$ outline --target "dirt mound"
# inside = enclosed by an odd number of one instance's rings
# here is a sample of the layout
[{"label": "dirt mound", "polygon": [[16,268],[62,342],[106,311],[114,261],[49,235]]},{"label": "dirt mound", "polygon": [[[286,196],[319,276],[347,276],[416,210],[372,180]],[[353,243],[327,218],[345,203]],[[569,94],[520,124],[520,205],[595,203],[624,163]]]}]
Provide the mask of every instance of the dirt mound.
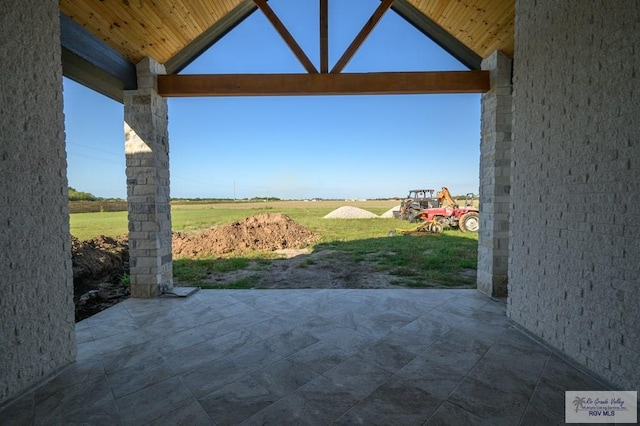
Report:
[{"label": "dirt mound", "polygon": [[75,237],[71,237],[74,292],[74,300],[76,307],[76,320],[78,321],[91,315],[129,296],[131,290],[122,283],[122,279],[129,271],[129,256],[127,235],[116,238],[100,236],[82,242]]},{"label": "dirt mound", "polygon": [[[122,280],[129,272],[129,260],[128,239],[126,235],[118,238],[99,236],[83,242],[71,236],[74,291],[74,300],[76,308],[76,322],[86,318],[130,296],[130,289],[127,282]],[[292,221],[289,217],[283,214],[263,213],[243,220],[211,229],[194,236],[189,236],[178,233],[173,233],[173,255],[177,257],[215,255],[252,250],[268,250],[299,249],[318,240],[319,236]]]},{"label": "dirt mound", "polygon": [[325,218],[340,219],[357,219],[374,218],[378,218],[379,216],[373,213],[363,209],[355,207],[349,206],[343,206],[323,216]]},{"label": "dirt mound", "polygon": [[72,258],[74,282],[78,281],[83,282],[94,282],[102,280],[109,277],[118,271],[124,272],[124,268],[128,263],[129,258],[128,251],[128,242],[126,236],[115,238],[103,236],[99,236],[89,240],[81,241],[72,236],[71,238],[72,252]]},{"label": "dirt mound", "polygon": [[173,255],[177,257],[184,257],[216,255],[252,250],[271,251],[303,247],[317,241],[320,237],[292,220],[287,215],[279,213],[263,213],[246,218],[242,221],[235,222],[217,227],[192,236],[174,232],[173,239]]}]

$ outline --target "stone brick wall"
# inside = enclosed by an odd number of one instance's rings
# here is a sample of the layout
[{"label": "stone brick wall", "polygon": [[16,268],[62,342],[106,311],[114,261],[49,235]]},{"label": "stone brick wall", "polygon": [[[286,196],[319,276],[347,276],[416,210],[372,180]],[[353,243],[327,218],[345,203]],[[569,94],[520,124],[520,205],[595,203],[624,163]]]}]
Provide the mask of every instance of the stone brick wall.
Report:
[{"label": "stone brick wall", "polygon": [[58,5],[57,0],[3,0],[0,4],[0,137],[0,404],[74,360],[76,351],[70,241],[69,232],[64,124],[62,109],[62,73],[60,59]]},{"label": "stone brick wall", "polygon": [[148,57],[137,64],[138,90],[124,92],[126,172],[127,176],[131,293],[132,297],[149,298],[173,290],[170,191],[168,121],[168,107],[166,99],[159,96],[156,89],[157,75],[166,73],[164,67]]},{"label": "stone brick wall", "polygon": [[514,70],[514,95],[513,154],[508,316],[575,360],[617,386],[631,390],[640,388],[640,194],[640,9],[636,0],[593,1],[519,0],[516,7],[516,32]]},{"label": "stone brick wall", "polygon": [[512,94],[511,75],[512,61],[497,50],[482,62],[482,68],[491,72],[491,90],[482,96],[482,118],[480,156],[480,226],[478,238],[478,260],[477,283],[479,290],[491,296],[502,297],[507,296],[507,284],[509,229],[511,155],[512,143]]}]

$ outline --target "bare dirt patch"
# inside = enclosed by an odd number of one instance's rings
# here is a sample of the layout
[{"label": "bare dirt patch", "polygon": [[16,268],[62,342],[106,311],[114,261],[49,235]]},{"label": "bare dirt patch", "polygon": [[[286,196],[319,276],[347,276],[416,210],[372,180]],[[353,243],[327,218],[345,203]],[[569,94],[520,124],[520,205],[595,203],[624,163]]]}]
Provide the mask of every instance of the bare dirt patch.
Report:
[{"label": "bare dirt patch", "polygon": [[212,273],[203,281],[205,286],[220,287],[228,286],[240,281],[247,280],[252,283],[251,288],[274,289],[293,289],[312,288],[335,289],[390,288],[399,288],[392,283],[397,281],[397,277],[379,269],[374,262],[362,261],[356,262],[344,253],[332,250],[324,250],[311,252],[304,250],[283,252],[286,257],[272,260],[267,264],[259,262],[252,262],[247,268],[225,273]]},{"label": "bare dirt patch", "polygon": [[74,237],[71,238],[74,291],[75,315],[77,322],[129,297],[130,289],[126,284],[126,276],[129,271],[129,257],[127,235],[116,238],[99,236],[89,240],[81,241]]}]

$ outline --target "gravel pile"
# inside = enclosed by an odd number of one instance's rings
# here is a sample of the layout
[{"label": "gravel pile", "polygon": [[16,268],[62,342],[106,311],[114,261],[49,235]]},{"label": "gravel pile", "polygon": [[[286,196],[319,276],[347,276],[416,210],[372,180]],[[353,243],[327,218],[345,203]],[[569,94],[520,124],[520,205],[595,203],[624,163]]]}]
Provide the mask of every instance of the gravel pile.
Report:
[{"label": "gravel pile", "polygon": [[355,219],[374,218],[378,218],[379,216],[373,213],[366,210],[355,207],[349,206],[344,206],[335,210],[324,216],[324,218],[341,219]]},{"label": "gravel pile", "polygon": [[393,212],[396,211],[400,212],[400,205],[398,205],[393,207],[384,213],[379,216],[381,218],[392,218],[394,217]]}]

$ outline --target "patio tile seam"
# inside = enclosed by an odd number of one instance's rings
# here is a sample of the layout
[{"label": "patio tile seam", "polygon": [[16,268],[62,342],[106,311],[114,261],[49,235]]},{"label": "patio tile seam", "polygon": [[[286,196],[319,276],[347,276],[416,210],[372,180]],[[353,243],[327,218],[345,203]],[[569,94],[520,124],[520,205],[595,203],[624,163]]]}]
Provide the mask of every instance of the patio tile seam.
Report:
[{"label": "patio tile seam", "polygon": [[[333,424],[341,417],[349,411],[359,403],[363,401],[365,399],[359,399],[347,407],[344,411],[339,414],[328,423],[329,425]],[[278,401],[274,402],[274,404],[280,401],[291,410],[294,412],[296,412],[297,407],[292,406],[289,402],[288,404],[286,399],[288,395],[283,397]],[[335,384],[333,381],[331,382]]]},{"label": "patio tile seam", "polygon": [[614,390],[617,388],[603,378],[581,365],[575,360],[565,354],[559,349],[551,345],[543,339],[527,330],[515,321],[509,320],[509,324],[516,330],[550,352],[552,356],[557,357],[562,362],[570,366],[581,374],[598,383],[605,390]]},{"label": "patio tile seam", "polygon": [[[130,425],[135,426],[148,423],[158,419],[195,400],[191,392],[182,382],[178,376],[166,378],[137,390],[133,392],[115,399],[115,403],[123,420],[123,425]],[[168,382],[172,382],[171,392],[167,392],[166,395],[178,395],[188,393],[188,397],[181,401],[169,401],[173,404],[177,403],[176,408],[172,406],[170,410],[165,409],[166,405],[160,405],[162,408],[158,410],[158,405],[149,407],[150,402],[167,401],[167,400],[154,394],[154,398],[149,398],[149,388],[155,387],[155,391],[161,390]],[[134,417],[138,416],[147,417],[147,418],[134,420],[128,419],[124,412],[129,411],[127,414],[131,417],[133,412]],[[131,399],[137,393],[135,405],[136,409],[132,410],[132,406]],[[159,414],[152,418],[148,418],[149,414],[152,411],[159,411]]]},{"label": "patio tile seam", "polygon": [[434,411],[429,417],[422,425],[423,426],[428,426],[430,421],[431,421],[441,407],[446,403],[450,404],[463,411],[473,416],[480,417],[483,421],[483,425],[487,420],[487,419],[479,414],[478,413],[474,413],[468,410],[452,401],[450,401],[447,396],[447,399],[442,400],[435,410]]},{"label": "patio tile seam", "polygon": [[[28,416],[30,419],[30,424],[35,424],[35,394],[36,390],[45,385],[49,382],[45,382],[43,383],[32,387],[18,395],[6,401],[0,405],[0,414],[6,413],[16,409],[22,404],[24,400],[29,400],[29,405],[28,409],[29,411]],[[0,425],[2,425],[3,417],[0,416]]]},{"label": "patio tile seam", "polygon": [[[359,403],[363,401],[381,387],[385,385],[394,378],[395,374],[389,372],[389,376],[387,378],[380,382],[380,384],[358,399],[359,400],[355,403],[339,416],[334,419],[334,421],[338,419],[352,408]],[[325,374],[328,373],[339,366],[340,364],[319,375],[330,381],[337,386],[343,386],[357,392],[361,389],[357,386],[343,385],[335,381],[330,377]],[[370,360],[366,359],[366,362],[372,366],[381,370],[387,372],[387,371],[374,364]],[[348,359],[356,357],[360,352],[352,355],[345,359],[343,362],[346,362]]]},{"label": "patio tile seam", "polygon": [[455,392],[465,379],[470,371],[471,371],[484,356],[484,353],[478,360],[460,379],[455,386],[453,386],[446,396],[440,402],[434,411],[429,418],[424,424],[426,425],[428,422],[435,414],[442,405],[446,402],[453,404],[467,412],[472,413],[465,409],[461,407],[449,400],[449,399]]},{"label": "patio tile seam", "polygon": [[119,404],[118,403],[118,398],[116,398],[115,394],[114,389],[107,373],[105,371],[105,378],[108,384],[110,393],[115,403],[115,405],[118,411],[118,416],[122,425],[126,425],[126,423]]},{"label": "patio tile seam", "polygon": [[[156,421],[166,415],[178,410],[183,407],[185,407],[191,403],[196,402],[211,421],[213,421],[210,417],[208,413],[202,406],[189,387],[185,385],[180,375],[175,373],[172,377],[165,378],[161,381],[169,380],[175,378],[177,378],[183,388],[191,397],[190,399],[186,399],[184,403],[174,407],[170,412],[166,413],[162,413],[144,423],[143,425],[147,425],[152,423]],[[160,382],[156,382],[146,386],[135,391],[122,396],[116,399],[116,404],[120,413],[120,407],[117,403],[118,399],[125,398],[132,394],[143,390]],[[120,414],[123,426],[127,424],[124,419],[121,413]]]},{"label": "patio tile seam", "polygon": [[[467,377],[469,377],[469,373],[477,366],[486,355],[493,346],[493,343],[478,359],[467,371],[454,387],[450,390],[446,397],[442,400],[438,408],[445,402],[448,402],[465,411],[478,416],[486,420],[481,416],[475,413],[472,413],[450,400],[451,397],[456,391]],[[437,408],[432,415],[433,416],[437,410]],[[446,336],[446,334],[442,337]]]},{"label": "patio tile seam", "polygon": [[[170,413],[161,414],[145,423],[141,426],[146,426],[155,422],[163,417],[191,404],[195,401],[202,410],[207,416],[211,422],[215,423],[208,413],[200,403],[199,400],[194,397],[192,401],[187,401],[183,404],[176,406]],[[188,387],[187,390],[191,393]],[[182,385],[184,385],[181,380]],[[123,425],[125,424],[123,421]]]},{"label": "patio tile seam", "polygon": [[[274,399],[272,403],[256,412],[241,420],[237,423],[243,423],[257,415],[263,411],[268,409],[273,405],[281,402],[291,409],[294,409],[283,401],[286,397],[304,386],[306,383],[294,390],[280,397],[278,397],[271,391],[259,383],[252,375],[252,373],[248,373],[243,376],[214,390],[207,394],[200,397],[195,396],[187,386],[187,389],[197,403],[203,410],[214,424],[217,424],[215,420],[205,408],[200,401],[207,399],[207,398],[220,392],[220,390],[249,378],[257,382],[262,388],[268,392],[268,394],[274,396]],[[183,385],[185,384],[180,380]]]},{"label": "patio tile seam", "polygon": [[552,355],[553,354],[549,353],[542,368],[535,384],[534,389],[529,398],[525,406],[520,418],[519,424],[520,426],[523,422],[528,409],[535,395],[543,376],[548,364],[549,364]]}]

